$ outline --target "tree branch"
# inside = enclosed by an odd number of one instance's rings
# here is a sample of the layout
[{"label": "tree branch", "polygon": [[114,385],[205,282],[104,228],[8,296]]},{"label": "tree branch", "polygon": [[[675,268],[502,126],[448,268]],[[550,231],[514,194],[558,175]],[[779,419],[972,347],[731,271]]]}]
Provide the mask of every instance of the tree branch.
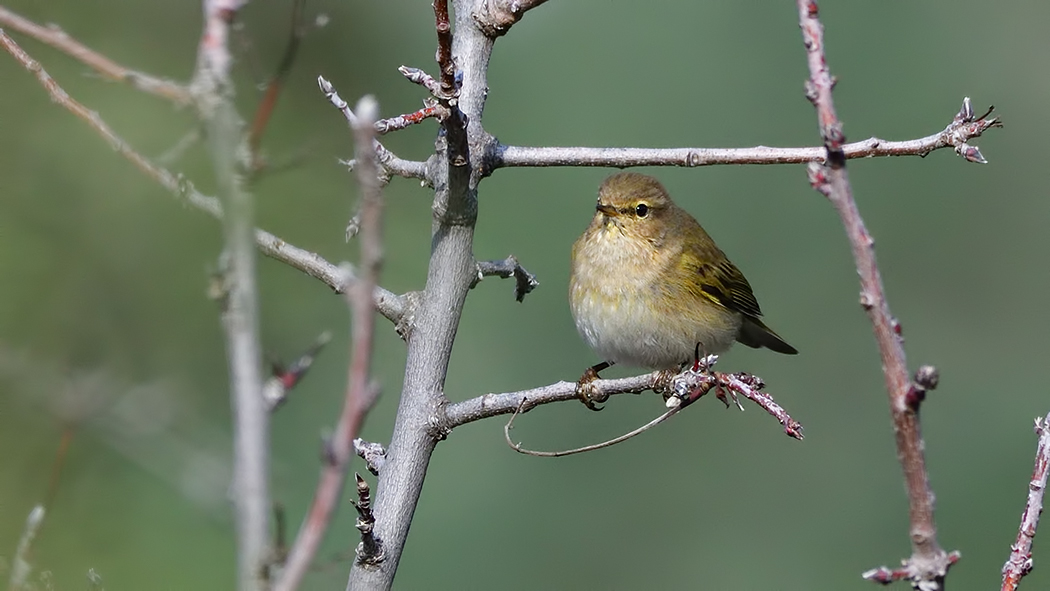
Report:
[{"label": "tree branch", "polygon": [[[427,179],[427,163],[403,160],[399,158],[377,141],[374,141],[374,155],[382,165],[385,172],[406,178]],[[326,97],[344,116],[351,128],[356,127],[357,117],[349,107],[348,103],[340,97],[331,82],[319,75],[317,81],[320,89]],[[359,162],[355,159],[346,163],[349,168],[356,168]],[[376,123],[376,133],[383,133],[387,130]]]},{"label": "tree branch", "polygon": [[426,284],[409,338],[405,377],[392,435],[378,483],[374,507],[376,535],[383,540],[386,559],[377,566],[356,564],[351,571],[347,589],[388,589],[392,585],[425,477],[429,460],[438,440],[432,424],[433,413],[447,401],[443,390],[451,351],[467,292],[477,272],[472,247],[477,211],[477,185],[482,175],[483,155],[489,150],[493,139],[480,127],[487,89],[487,67],[493,41],[478,30],[469,16],[478,0],[456,0],[455,5],[456,31],[449,56],[443,49],[448,10],[447,0],[434,0],[443,90],[450,71],[456,71],[455,79],[463,80],[456,97],[437,97],[453,111],[442,123],[444,133],[436,140],[437,154],[430,167],[435,196],[433,205],[432,248]]},{"label": "tree branch", "polygon": [[186,86],[133,70],[123,66],[85,46],[71,37],[56,25],[41,26],[15,13],[0,5],[0,27],[7,27],[38,40],[68,55],[90,67],[107,79],[127,83],[136,89],[168,100],[178,107],[184,107],[192,103],[192,96]]},{"label": "tree branch", "polygon": [[[523,413],[537,406],[562,401],[578,400],[575,382],[561,381],[550,385],[522,391],[496,394],[492,393],[447,405],[440,411],[438,424],[445,434],[460,425],[501,415],[514,413],[524,402]],[[604,400],[613,395],[628,393],[636,394],[651,390],[665,390],[674,375],[663,371],[657,371],[651,373],[627,378],[607,379],[599,379],[591,383],[597,399]]]},{"label": "tree branch", "polygon": [[268,566],[271,555],[269,547],[271,507],[269,487],[269,412],[263,394],[254,236],[252,196],[243,189],[240,171],[248,164],[241,157],[243,123],[232,102],[233,88],[229,78],[231,59],[226,46],[229,25],[243,2],[236,0],[204,0],[205,26],[198,52],[197,69],[192,87],[206,129],[221,196],[225,203],[224,225],[226,241],[224,256],[228,265],[222,314],[229,362],[231,402],[233,409],[233,483],[231,487],[235,517],[238,563],[238,588],[244,591],[256,591],[268,588]]},{"label": "tree branch", "polygon": [[[761,146],[746,148],[670,148],[664,149],[573,147],[528,147],[500,145],[494,153],[490,168],[516,167],[584,166],[624,168],[642,166],[669,166],[692,167],[733,164],[782,164],[816,162],[824,162],[827,153],[824,147],[782,148]],[[985,117],[967,119],[957,116],[943,131],[921,138],[902,141],[889,141],[873,137],[862,141],[841,145],[841,152],[848,159],[894,156],[925,156],[935,150],[952,147],[965,158],[976,161],[968,156],[975,148],[966,143],[993,127],[1001,127],[1000,119]]]},{"label": "tree branch", "polygon": [[539,284],[535,276],[524,268],[512,254],[505,259],[497,261],[483,261],[477,262],[478,275],[472,286],[476,286],[484,276],[497,276],[503,278],[515,278],[515,300],[522,303],[525,296],[536,288]]},{"label": "tree branch", "polygon": [[825,165],[810,163],[810,177],[813,187],[828,197],[840,215],[850,243],[861,284],[861,302],[871,321],[881,356],[896,437],[898,456],[903,468],[910,505],[911,536],[913,553],[906,565],[912,585],[925,591],[943,588],[943,579],[953,561],[937,542],[933,510],[933,497],[926,472],[917,403],[910,405],[907,398],[913,387],[908,375],[899,324],[890,312],[874,253],[872,239],[865,227],[854,200],[847,172],[842,125],[836,114],[832,97],[833,80],[828,69],[824,51],[823,28],[818,18],[818,9],[814,0],[796,0],[810,75],[806,85],[807,96],[816,108],[820,132],[827,153]]},{"label": "tree branch", "polygon": [[340,499],[349,462],[353,455],[353,443],[376,394],[376,389],[370,383],[375,315],[373,293],[382,259],[381,238],[381,210],[380,186],[373,148],[374,126],[379,109],[372,97],[364,97],[358,105],[358,118],[355,132],[357,160],[362,164],[357,170],[362,192],[360,241],[362,276],[347,296],[352,312],[352,346],[347,387],[343,410],[330,444],[327,463],[323,468],[312,505],[288,557],[283,574],[274,587],[275,591],[292,591],[297,588],[311,564]]},{"label": "tree branch", "polygon": [[1050,416],[1035,420],[1035,431],[1038,436],[1038,442],[1033,473],[1029,484],[1026,504],[1015,543],[1011,547],[1011,553],[1003,568],[1002,591],[1016,591],[1022,578],[1032,570],[1033,564],[1031,549],[1043,507],[1043,499],[1050,470]]},{"label": "tree branch", "polygon": [[[180,201],[197,209],[220,221],[224,216],[222,204],[215,197],[202,194],[185,178],[157,165],[135,150],[112,129],[98,114],[69,96],[47,72],[16,43],[0,29],[0,45],[37,78],[54,102],[65,108],[87,124],[108,142],[111,148],[134,165],[138,170],[159,184]],[[273,259],[287,264],[324,283],[337,293],[343,293],[349,284],[357,280],[352,273],[348,274],[318,254],[300,248],[264,230],[255,229],[255,243],[263,254]],[[408,308],[405,298],[377,286],[374,291],[377,311],[395,324],[402,320]]]}]

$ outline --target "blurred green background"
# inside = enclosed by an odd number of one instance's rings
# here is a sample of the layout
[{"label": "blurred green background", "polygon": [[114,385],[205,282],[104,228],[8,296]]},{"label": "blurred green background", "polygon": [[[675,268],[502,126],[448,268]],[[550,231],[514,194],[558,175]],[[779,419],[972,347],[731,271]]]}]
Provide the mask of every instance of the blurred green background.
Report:
[{"label": "blurred green background", "polygon": [[[465,425],[438,446],[395,585],[403,589],[869,589],[860,572],[908,556],[907,508],[877,355],[843,231],[831,206],[807,186],[804,166],[652,169],[748,275],[772,327],[802,352],[795,358],[739,347],[723,357],[720,369],[757,373],[807,430],[804,443],[788,439],[773,419],[748,403],[743,414],[709,398],[653,432],[611,449],[562,459],[522,457],[504,445],[501,419]],[[82,589],[88,567],[99,571],[108,589],[226,589],[233,585],[234,547],[226,489],[230,475],[229,408],[223,346],[216,307],[204,294],[221,245],[220,225],[177,202],[108,148],[92,130],[53,103],[33,78],[4,53],[0,58],[0,556],[11,558],[27,512],[46,496],[65,425],[75,425],[65,465],[33,557],[61,589]],[[991,165],[973,165],[944,150],[930,156],[850,162],[855,194],[876,244],[891,307],[903,324],[910,367],[931,362],[942,371],[941,386],[922,409],[941,543],[964,554],[950,576],[951,589],[996,588],[1023,507],[1035,449],[1031,419],[1050,410],[1046,362],[1050,296],[1046,137],[1050,132],[1049,3],[1031,1],[989,6],[978,1],[828,2],[821,5],[839,112],[849,138],[909,139],[940,131],[969,95],[979,112],[993,102],[1007,125],[977,141]],[[802,95],[805,65],[794,2],[560,2],[533,11],[495,46],[485,127],[507,144],[672,147],[799,146],[818,142],[814,111]],[[353,180],[336,161],[353,150],[344,121],[316,89],[315,76],[326,75],[349,101],[373,92],[386,116],[416,109],[424,94],[395,71],[402,63],[435,71],[432,13],[426,2],[309,0],[307,12],[330,21],[309,33],[263,144],[270,161],[285,165],[254,183],[259,225],[334,262],[357,257],[342,234],[357,195]],[[501,169],[482,186],[475,252],[480,260],[516,255],[542,282],[522,305],[513,301],[511,282],[486,279],[469,296],[446,387],[451,400],[574,379],[597,359],[577,336],[566,302],[570,246],[591,218],[596,187],[609,171],[594,169]],[[319,439],[333,426],[345,383],[348,311],[328,287],[266,258],[259,264],[265,349],[289,360],[326,329],[336,336],[301,387],[273,419],[273,493],[287,507],[293,535],[311,498],[318,472]],[[55,22],[84,43],[133,68],[180,80],[190,75],[200,26],[199,2],[18,0],[5,5],[39,22]],[[192,114],[97,77],[71,58],[14,34],[63,86],[146,155],[159,156],[194,127]],[[573,447],[617,435],[662,412],[658,396],[618,397],[599,415],[574,403],[544,407],[519,420],[514,437],[537,449]],[[429,246],[430,192],[397,178],[387,188],[385,287],[399,292],[423,286]],[[286,41],[291,2],[256,2],[242,14],[253,49],[238,52],[239,105],[250,115]],[[387,441],[403,373],[404,346],[381,320],[376,369],[385,393],[367,421],[365,438]],[[305,589],[343,589],[356,533],[350,506],[342,507]],[[426,158],[437,127],[430,121],[386,140],[404,158]],[[200,145],[172,166],[210,193],[215,181]],[[1046,532],[1042,532],[1026,589],[1050,587]]]}]

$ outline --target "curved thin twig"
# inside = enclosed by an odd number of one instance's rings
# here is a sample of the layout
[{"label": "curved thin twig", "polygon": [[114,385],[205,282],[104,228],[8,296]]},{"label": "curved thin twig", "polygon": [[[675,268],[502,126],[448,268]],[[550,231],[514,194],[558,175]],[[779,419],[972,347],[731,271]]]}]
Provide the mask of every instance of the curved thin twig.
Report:
[{"label": "curved thin twig", "polygon": [[504,428],[505,439],[508,445],[517,452],[527,455],[539,457],[560,457],[602,449],[620,443],[636,436],[650,429],[663,422],[683,409],[685,405],[677,405],[673,406],[663,413],[646,424],[615,438],[599,443],[572,449],[557,451],[542,451],[532,450],[522,447],[520,443],[514,443],[510,436],[510,431],[516,418],[528,401],[524,399],[515,411]]}]

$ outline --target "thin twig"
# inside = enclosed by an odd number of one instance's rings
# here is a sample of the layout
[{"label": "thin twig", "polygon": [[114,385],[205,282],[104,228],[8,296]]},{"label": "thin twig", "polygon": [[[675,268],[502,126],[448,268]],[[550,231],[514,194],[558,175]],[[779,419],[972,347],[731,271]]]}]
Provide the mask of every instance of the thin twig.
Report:
[{"label": "thin twig", "polygon": [[[159,184],[180,201],[197,209],[218,220],[223,220],[223,206],[215,197],[202,194],[187,180],[154,163],[134,149],[114,131],[96,112],[89,109],[68,95],[46,71],[14,41],[0,30],[0,45],[37,78],[50,95],[53,101],[69,111],[86,123],[107,142],[119,154],[130,162],[141,172]],[[321,281],[338,293],[344,293],[348,285],[357,280],[352,274],[348,275],[316,253],[302,249],[264,230],[255,229],[255,242],[260,251],[265,255],[299,270]],[[401,320],[406,310],[406,303],[402,297],[377,286],[374,292],[377,310],[395,324]],[[424,168],[426,163],[415,163]]]},{"label": "thin twig", "polygon": [[480,7],[471,15],[477,25],[489,37],[497,37],[506,34],[511,27],[523,17],[525,12],[542,4],[548,0],[482,0]]},{"label": "thin twig", "polygon": [[1011,547],[1011,553],[1002,570],[1003,576],[1001,591],[1016,591],[1022,578],[1033,569],[1033,560],[1031,550],[1043,507],[1043,499],[1050,470],[1050,415],[1035,420],[1035,431],[1038,436],[1038,442],[1033,473],[1029,484],[1026,504],[1021,520],[1015,543]]},{"label": "thin twig", "polygon": [[399,66],[398,71],[410,81],[420,85],[427,89],[432,95],[437,96],[441,93],[440,83],[423,70],[417,68],[406,66]]},{"label": "thin twig", "polygon": [[248,143],[252,160],[251,170],[260,170],[263,165],[259,150],[263,134],[274,110],[278,99],[293,65],[302,39],[305,33],[304,12],[305,0],[293,0],[289,40],[281,60],[274,74],[267,83],[264,95],[258,106],[249,131]]},{"label": "thin twig", "polygon": [[347,466],[353,454],[353,442],[376,394],[376,388],[370,384],[374,328],[374,299],[371,295],[376,284],[382,260],[381,237],[381,219],[382,205],[379,180],[373,149],[374,125],[379,109],[372,97],[365,97],[358,104],[355,137],[357,159],[361,164],[357,170],[362,192],[361,219],[361,277],[347,296],[352,310],[352,347],[347,390],[342,413],[328,448],[328,461],[323,468],[312,505],[288,556],[282,576],[274,587],[275,591],[291,591],[297,588],[309,568],[338,504],[345,480]]},{"label": "thin twig", "polygon": [[382,120],[376,122],[376,132],[381,135],[404,129],[412,125],[420,123],[430,118],[434,118],[440,121],[449,115],[449,110],[440,104],[434,103],[425,106],[417,111]]},{"label": "thin twig", "polygon": [[437,49],[435,58],[440,70],[440,93],[437,98],[447,100],[453,98],[456,93],[455,73],[456,69],[452,54],[452,27],[449,19],[448,0],[434,0],[433,5],[437,35]]},{"label": "thin twig", "polygon": [[517,410],[513,414],[504,428],[505,441],[511,448],[520,453],[527,455],[539,457],[560,457],[593,451],[612,446],[632,438],[656,426],[682,410],[685,406],[673,406],[657,417],[645,424],[631,431],[612,439],[599,443],[566,450],[554,451],[540,451],[524,448],[520,443],[516,443],[511,439],[510,434],[514,421],[523,407],[529,402],[523,399]]},{"label": "thin twig", "polygon": [[914,552],[906,565],[912,585],[927,591],[943,589],[943,579],[952,563],[948,554],[938,545],[933,514],[933,497],[926,470],[917,407],[909,406],[907,397],[912,385],[907,369],[898,322],[891,315],[874,255],[873,242],[865,227],[854,200],[847,172],[842,125],[836,114],[832,97],[833,80],[828,69],[824,50],[823,27],[818,18],[818,9],[814,0],[796,0],[810,75],[806,85],[807,96],[816,107],[820,132],[827,152],[826,165],[810,164],[810,176],[813,186],[828,197],[840,215],[848,237],[861,283],[861,302],[871,321],[881,356],[894,426],[899,459],[904,471],[910,506],[910,536]]},{"label": "thin twig", "polygon": [[[494,154],[492,168],[513,167],[589,166],[622,168],[642,166],[667,166],[696,167],[700,166],[754,164],[758,165],[824,162],[827,154],[824,147],[781,148],[762,146],[743,148],[673,148],[661,149],[629,148],[500,146]],[[980,162],[966,154],[975,149],[966,142],[993,127],[1001,127],[1000,119],[992,117],[964,120],[957,116],[943,131],[921,138],[902,141],[890,141],[872,137],[862,141],[841,145],[842,152],[847,159],[895,156],[925,156],[935,150],[951,147],[968,160]]]},{"label": "thin twig", "polygon": [[478,270],[478,282],[485,276],[497,276],[503,278],[515,278],[515,300],[522,303],[525,296],[536,288],[540,284],[534,275],[521,266],[515,256],[511,255],[505,259],[498,261],[481,261],[477,262]]},{"label": "thin twig", "polygon": [[127,68],[85,46],[70,36],[56,25],[41,26],[15,13],[0,5],[0,28],[6,27],[36,39],[68,55],[90,67],[107,79],[128,83],[135,89],[167,99],[179,107],[188,106],[192,101],[191,94],[186,86]]},{"label": "thin twig", "polygon": [[[408,178],[427,180],[427,164],[423,162],[407,161],[398,157],[383,146],[378,141],[374,140],[373,147],[376,157],[386,173]],[[320,89],[326,97],[344,116],[349,126],[353,129],[357,124],[357,117],[346,101],[342,99],[330,81],[319,75],[317,81]],[[358,158],[345,162],[348,168],[355,169],[359,166]]]},{"label": "thin twig", "polygon": [[45,509],[43,505],[36,505],[29,513],[12,562],[9,586],[9,591],[22,591],[32,570],[32,565],[30,561],[30,554],[33,543],[42,524],[45,516]]}]

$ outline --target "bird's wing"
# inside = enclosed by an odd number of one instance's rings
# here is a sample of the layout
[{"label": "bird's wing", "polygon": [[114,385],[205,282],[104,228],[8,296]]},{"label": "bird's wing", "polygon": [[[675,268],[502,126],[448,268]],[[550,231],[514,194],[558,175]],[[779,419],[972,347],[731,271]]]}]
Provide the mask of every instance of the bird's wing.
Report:
[{"label": "bird's wing", "polygon": [[757,318],[762,314],[758,303],[748,282],[740,270],[731,262],[723,257],[720,261],[712,263],[702,263],[697,266],[696,271],[702,278],[700,285],[701,294],[716,303],[728,309],[739,312],[750,317]]}]

